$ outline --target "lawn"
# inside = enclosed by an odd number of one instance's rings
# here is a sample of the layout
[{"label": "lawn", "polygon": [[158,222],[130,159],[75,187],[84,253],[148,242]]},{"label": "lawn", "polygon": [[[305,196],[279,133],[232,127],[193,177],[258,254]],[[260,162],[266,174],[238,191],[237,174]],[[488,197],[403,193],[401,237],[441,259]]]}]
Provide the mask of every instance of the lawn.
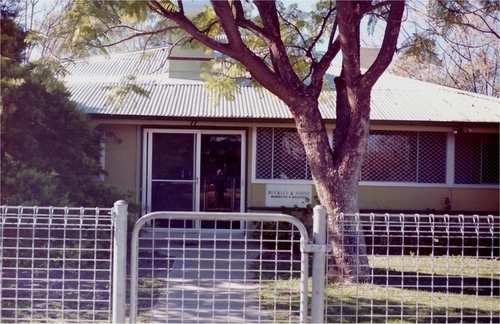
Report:
[{"label": "lawn", "polygon": [[[343,285],[336,283],[326,283],[326,321],[330,323],[442,323],[500,323],[500,260],[446,256],[436,257],[428,256],[410,256],[373,256],[369,257],[373,275],[370,283]],[[261,297],[273,316],[272,320],[276,322],[293,322],[299,319],[292,314],[298,310],[298,294],[282,292],[299,292],[299,279],[279,277],[275,282],[266,271],[266,277],[262,277]]]}]

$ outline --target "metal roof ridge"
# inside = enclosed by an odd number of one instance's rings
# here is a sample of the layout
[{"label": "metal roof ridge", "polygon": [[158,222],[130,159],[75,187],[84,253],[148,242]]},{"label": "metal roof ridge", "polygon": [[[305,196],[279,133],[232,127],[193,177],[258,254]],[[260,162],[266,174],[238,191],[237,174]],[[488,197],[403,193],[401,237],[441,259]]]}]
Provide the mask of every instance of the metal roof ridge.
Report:
[{"label": "metal roof ridge", "polygon": [[160,47],[144,49],[127,52],[116,53],[106,54],[100,54],[83,57],[71,60],[72,61],[68,62],[70,64],[74,62],[79,62],[91,60],[105,59],[118,58],[122,56],[131,56],[146,52],[152,52],[164,50],[168,50],[170,48],[166,46],[160,46]]}]

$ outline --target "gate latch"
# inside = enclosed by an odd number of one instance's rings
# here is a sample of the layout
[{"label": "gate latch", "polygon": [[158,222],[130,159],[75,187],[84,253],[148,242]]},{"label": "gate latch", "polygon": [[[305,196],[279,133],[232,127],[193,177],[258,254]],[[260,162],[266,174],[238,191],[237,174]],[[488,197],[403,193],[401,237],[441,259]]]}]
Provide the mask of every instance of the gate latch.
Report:
[{"label": "gate latch", "polygon": [[312,244],[306,243],[301,246],[301,252],[312,253],[319,252],[326,253],[332,250],[332,245],[328,244]]}]

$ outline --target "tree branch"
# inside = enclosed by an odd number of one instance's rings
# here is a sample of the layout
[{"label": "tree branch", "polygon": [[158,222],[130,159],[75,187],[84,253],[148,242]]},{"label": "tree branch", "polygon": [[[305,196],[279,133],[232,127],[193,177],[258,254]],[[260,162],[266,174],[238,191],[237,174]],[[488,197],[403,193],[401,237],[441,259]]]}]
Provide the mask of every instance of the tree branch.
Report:
[{"label": "tree branch", "polygon": [[[483,33],[487,33],[491,34],[500,39],[500,34],[492,27],[489,24],[484,17],[485,14],[478,8],[474,8],[477,10],[460,11],[462,10],[451,8],[445,5],[442,0],[436,2],[445,10],[449,13],[459,17],[467,18],[467,14],[469,14],[479,18],[483,22],[487,29],[481,29],[477,26],[476,26],[471,23],[463,21],[461,25],[471,28]],[[493,19],[498,21],[498,18],[493,17]]]},{"label": "tree branch", "polygon": [[330,66],[333,59],[337,56],[340,51],[340,37],[338,36],[334,39],[334,35],[338,26],[338,22],[336,18],[331,30],[329,45],[325,53],[318,63],[315,64],[313,74],[311,80],[310,88],[316,91],[321,91],[323,80],[324,75]]},{"label": "tree branch", "polygon": [[[206,46],[210,48],[230,56],[236,55],[238,53],[232,47],[227,44],[222,43],[215,40],[211,38],[205,33],[201,31],[181,12],[176,12],[170,11],[164,8],[158,1],[154,0],[149,0],[149,3],[155,8],[158,13],[167,19],[171,20],[176,23],[179,28],[184,30],[194,38]],[[179,0],[180,6],[182,6],[182,2],[183,1]]]},{"label": "tree branch", "polygon": [[239,51],[243,50],[245,46],[241,38],[241,35],[238,29],[238,26],[233,15],[232,9],[228,1],[214,0],[210,1],[215,12],[231,47]]},{"label": "tree branch", "polygon": [[[131,39],[143,36],[150,36],[173,30],[180,28],[176,26],[171,26],[173,27],[168,27],[157,30],[146,32],[139,32],[125,38],[123,38],[115,42],[101,45],[105,48],[110,47],[111,47],[124,42],[131,40]],[[119,28],[124,27],[134,30],[138,30],[137,29],[126,26],[113,26],[108,29],[108,31]]]},{"label": "tree branch", "polygon": [[302,92],[304,89],[303,84],[293,69],[287,54],[286,48],[282,40],[279,19],[277,12],[276,1],[256,0],[253,2],[257,8],[263,24],[263,28],[266,33],[266,35],[269,39],[268,44],[270,51],[273,68],[276,73],[286,83],[296,91]]},{"label": "tree branch", "polygon": [[[281,20],[288,26],[293,29],[298,36],[299,34],[299,37],[302,41],[303,44],[306,44],[306,42],[303,36],[303,35],[299,29],[293,24],[286,19],[281,13],[282,12],[278,12],[278,14]],[[302,46],[301,48],[303,48]]]},{"label": "tree branch", "polygon": [[339,31],[340,43],[342,54],[342,69],[345,69],[349,72],[344,76],[350,79],[358,77],[360,68],[359,50],[360,38],[360,23],[362,16],[359,10],[359,7],[362,3],[362,1],[341,1],[337,3],[337,17],[339,25]]},{"label": "tree branch", "polygon": [[397,0],[393,1],[387,1],[386,4],[390,6],[386,27],[380,51],[377,57],[363,77],[362,83],[366,86],[371,88],[382,74],[387,68],[391,62],[394,54],[397,48],[397,42],[405,7],[405,3],[404,0]]}]

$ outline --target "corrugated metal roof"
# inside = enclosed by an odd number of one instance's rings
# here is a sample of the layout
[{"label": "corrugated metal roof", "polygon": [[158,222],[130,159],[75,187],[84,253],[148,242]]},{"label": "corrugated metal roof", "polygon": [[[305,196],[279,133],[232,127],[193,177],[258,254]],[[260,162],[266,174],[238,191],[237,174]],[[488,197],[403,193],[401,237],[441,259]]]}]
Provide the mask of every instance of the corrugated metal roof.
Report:
[{"label": "corrugated metal roof", "polygon": [[376,120],[390,120],[460,122],[481,122],[496,123],[500,122],[500,99],[425,82],[399,77],[386,73],[377,82],[372,92],[372,112],[371,119]]},{"label": "corrugated metal roof", "polygon": [[[101,57],[78,61],[68,67],[71,74],[66,80],[73,99],[86,113],[122,116],[217,118],[276,118],[291,119],[292,115],[284,104],[266,90],[242,86],[233,101],[222,99],[217,107],[210,104],[210,95],[201,81],[172,79],[168,77],[167,50],[163,48],[148,51],[117,55],[106,58]],[[469,122],[500,123],[500,99],[391,75],[386,73],[379,79],[372,92],[371,119],[375,121],[425,122]],[[118,83],[125,75],[136,74],[138,84],[151,94],[148,98],[131,93],[127,97],[124,105],[120,107],[118,103],[106,104],[107,96],[103,86]],[[335,94],[319,102],[323,117],[327,119],[335,119]],[[334,76],[338,69],[333,66],[329,73]]]},{"label": "corrugated metal roof", "polygon": [[[146,84],[142,87],[150,93],[149,98],[135,94],[130,93],[121,108],[118,102],[106,104],[107,95],[104,87],[110,84],[98,83],[79,83],[68,85],[73,100],[78,103],[78,107],[91,114],[109,114],[126,116],[175,117],[239,118],[292,118],[288,108],[267,91],[256,92],[254,88],[242,87],[233,102],[222,98],[217,106],[211,105],[210,96],[203,84]],[[329,115],[325,118],[333,118],[333,115]]]},{"label": "corrugated metal roof", "polygon": [[165,48],[133,52],[121,54],[116,54],[108,56],[97,56],[68,63],[66,67],[69,73],[65,80],[66,82],[71,83],[118,82],[124,77],[130,75],[137,76],[137,80],[143,83],[150,83],[165,82],[168,78],[168,50]]}]

